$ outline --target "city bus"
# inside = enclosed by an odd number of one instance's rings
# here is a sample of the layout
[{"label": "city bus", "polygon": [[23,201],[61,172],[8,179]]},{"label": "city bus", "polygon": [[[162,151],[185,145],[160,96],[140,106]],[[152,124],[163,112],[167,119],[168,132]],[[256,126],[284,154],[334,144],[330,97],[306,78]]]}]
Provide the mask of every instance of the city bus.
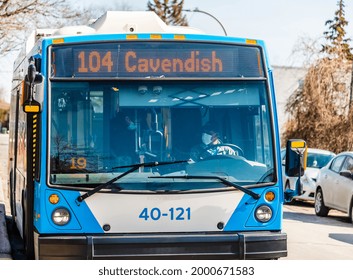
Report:
[{"label": "city bus", "polygon": [[11,102],[9,153],[9,180],[11,215],[24,243],[25,254],[28,259],[275,259],[287,256],[287,236],[282,230],[282,209],[285,196],[282,183],[279,132],[277,118],[273,76],[263,40],[211,35],[189,27],[168,26],[153,12],[112,12],[106,13],[89,26],[74,26],[51,30],[36,30],[15,62]]}]

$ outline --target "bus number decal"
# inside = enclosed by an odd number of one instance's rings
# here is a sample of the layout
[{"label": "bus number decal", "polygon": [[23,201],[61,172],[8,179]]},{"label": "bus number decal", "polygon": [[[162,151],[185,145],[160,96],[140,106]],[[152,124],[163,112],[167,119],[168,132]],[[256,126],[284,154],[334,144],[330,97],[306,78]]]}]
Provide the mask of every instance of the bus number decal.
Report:
[{"label": "bus number decal", "polygon": [[[95,73],[100,72],[103,70],[106,72],[112,72],[113,66],[112,54],[111,51],[102,52],[94,51],[87,52],[83,51],[81,51],[78,55],[79,64],[78,67],[78,72],[81,73]],[[103,68],[101,67],[105,67],[105,69]]]},{"label": "bus number decal", "polygon": [[81,158],[71,158],[71,164],[70,169],[85,169],[87,165],[87,160],[83,157],[79,157]]},{"label": "bus number decal", "polygon": [[191,210],[189,206],[188,208],[178,207],[174,208],[174,207],[169,208],[168,211],[163,211],[156,207],[151,209],[147,208],[144,208],[139,215],[139,219],[144,219],[145,221],[152,220],[156,221],[162,219],[168,219],[172,221],[177,221],[190,220],[191,218]]}]

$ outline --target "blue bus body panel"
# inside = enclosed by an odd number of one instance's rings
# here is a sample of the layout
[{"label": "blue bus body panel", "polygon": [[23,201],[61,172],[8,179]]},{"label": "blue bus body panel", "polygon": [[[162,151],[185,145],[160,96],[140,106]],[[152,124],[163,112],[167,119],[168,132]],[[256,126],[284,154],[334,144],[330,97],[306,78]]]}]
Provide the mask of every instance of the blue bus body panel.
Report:
[{"label": "blue bus body panel", "polygon": [[[69,234],[80,233],[103,233],[102,229],[99,225],[94,215],[90,210],[85,203],[82,203],[78,206],[75,202],[76,198],[81,194],[76,191],[54,190],[44,188],[41,192],[36,192],[36,196],[35,200],[36,202],[34,209],[34,223],[35,227],[39,233],[46,234],[51,233],[62,234],[71,233]],[[55,209],[61,208],[62,207],[67,209],[70,211],[71,217],[69,223],[64,226],[55,225],[52,220],[52,214]],[[49,195],[55,194],[59,196],[60,200],[57,204],[49,204]],[[36,189],[39,189],[37,185]]]},{"label": "blue bus body panel", "polygon": [[[233,194],[239,197],[239,202],[230,200],[221,205],[218,201],[212,206],[206,196],[194,194],[192,195],[182,194],[183,202],[180,201],[180,196],[166,195],[164,200],[168,201],[165,210],[161,207],[162,216],[150,219],[144,219],[140,217],[143,209],[149,209],[156,210],[160,208],[160,195],[148,195],[148,200],[156,201],[149,204],[136,200],[136,195],[118,194],[97,194],[80,203],[76,201],[80,193],[76,191],[43,189],[43,194],[36,193],[36,201],[41,201],[35,205],[35,226],[38,232],[44,234],[67,234],[104,233],[102,228],[106,224],[111,225],[112,229],[111,233],[146,230],[150,232],[199,231],[225,231],[234,232],[266,230],[279,231],[282,225],[282,205],[275,200],[271,204],[263,198],[264,191],[272,191],[276,197],[280,195],[277,188],[271,187],[269,188],[258,188],[253,191],[262,195],[260,199],[256,200],[249,196],[238,191]],[[70,222],[64,226],[55,225],[52,221],[51,217],[54,210],[61,207],[68,209],[71,214]],[[262,204],[270,205],[274,215],[268,223],[260,223],[255,216],[255,209]],[[183,216],[181,221],[174,218],[171,222],[168,210],[175,205],[175,209],[184,204],[190,209],[189,217]],[[215,222],[211,219],[208,221],[199,217],[209,217],[213,214],[224,224],[224,228],[216,228],[217,218]],[[47,202],[51,193],[59,196],[60,200],[58,204],[51,204]],[[120,199],[129,201],[130,208],[119,203]],[[228,215],[221,213],[222,209],[230,214]],[[141,209],[130,215],[136,208]],[[199,208],[198,204],[204,205]],[[93,210],[88,205],[92,205]],[[99,204],[104,206],[95,206]]]}]

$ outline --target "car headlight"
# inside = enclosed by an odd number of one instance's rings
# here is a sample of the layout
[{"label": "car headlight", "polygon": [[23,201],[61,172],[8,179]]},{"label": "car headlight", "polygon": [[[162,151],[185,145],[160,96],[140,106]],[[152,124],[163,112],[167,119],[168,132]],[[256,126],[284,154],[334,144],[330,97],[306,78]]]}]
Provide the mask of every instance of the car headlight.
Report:
[{"label": "car headlight", "polygon": [[64,208],[56,208],[52,214],[52,221],[57,225],[58,225],[62,226],[67,224],[70,220],[70,213],[68,209]]},{"label": "car headlight", "polygon": [[266,205],[261,205],[256,209],[255,214],[257,220],[264,223],[269,221],[272,217],[272,211],[270,207]]}]

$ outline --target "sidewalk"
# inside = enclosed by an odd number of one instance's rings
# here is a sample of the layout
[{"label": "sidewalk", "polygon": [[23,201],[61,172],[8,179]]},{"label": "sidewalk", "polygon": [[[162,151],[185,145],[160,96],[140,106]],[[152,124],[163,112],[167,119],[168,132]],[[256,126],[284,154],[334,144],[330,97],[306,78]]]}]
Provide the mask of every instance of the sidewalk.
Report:
[{"label": "sidewalk", "polygon": [[[11,254],[11,248],[7,231],[6,221],[5,206],[4,204],[0,203],[0,260],[8,260],[12,259]],[[1,184],[1,180],[0,182]],[[0,187],[1,189],[1,185]]]},{"label": "sidewalk", "polygon": [[5,206],[6,213],[8,216],[10,212],[10,208],[8,194],[8,188],[7,184],[8,176],[8,152],[9,134],[4,134],[0,133],[0,204],[4,204]]},{"label": "sidewalk", "polygon": [[0,134],[0,260],[11,259],[11,248],[8,235],[6,221],[6,210],[9,211],[9,207],[7,206],[8,202],[5,198],[5,194],[7,193],[7,187],[5,190],[7,179],[7,170],[8,148],[8,134]]}]

